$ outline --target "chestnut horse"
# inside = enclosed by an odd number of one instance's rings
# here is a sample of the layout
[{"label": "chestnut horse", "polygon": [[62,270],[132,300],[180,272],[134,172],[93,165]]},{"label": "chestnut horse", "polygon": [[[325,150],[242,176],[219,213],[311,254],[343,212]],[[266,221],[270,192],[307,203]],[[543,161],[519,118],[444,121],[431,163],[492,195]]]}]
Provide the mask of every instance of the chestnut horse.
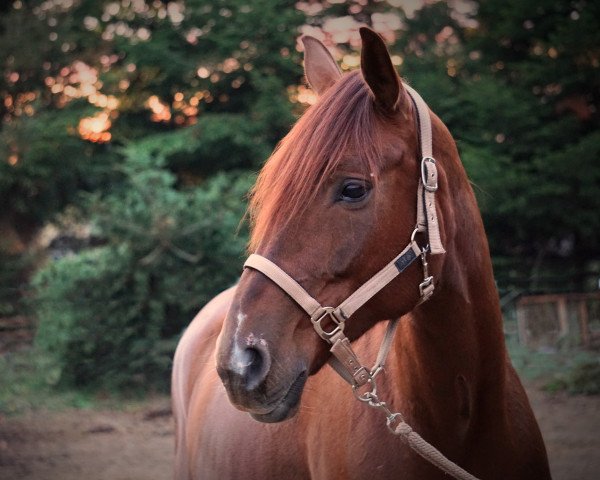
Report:
[{"label": "chestnut horse", "polygon": [[[316,334],[310,318],[288,292],[257,268],[245,268],[238,284],[215,298],[197,315],[182,338],[175,355],[172,390],[176,429],[176,478],[211,480],[242,479],[441,479],[449,477],[410,449],[402,438],[391,434],[381,413],[356,399],[350,388],[329,365],[329,345]],[[347,319],[344,331],[360,361],[374,361],[388,319],[400,319],[376,393],[417,432],[452,461],[480,479],[550,479],[545,447],[525,393],[506,353],[501,315],[486,238],[478,207],[452,137],[439,119],[430,112],[438,181],[434,210],[444,251],[430,252],[428,273],[435,289],[430,298],[419,296],[424,272],[420,261],[414,261]],[[420,123],[408,88],[399,80],[382,39],[371,30],[362,28],[361,70],[342,74],[324,46],[316,39],[305,36],[305,71],[308,82],[319,97],[285,137],[261,171],[251,199],[252,232],[250,250],[274,263],[323,305],[338,305],[394,259],[411,238],[417,216],[417,190],[421,175]],[[426,235],[416,232],[417,240],[426,255]],[[323,328],[335,328],[335,320]]]}]

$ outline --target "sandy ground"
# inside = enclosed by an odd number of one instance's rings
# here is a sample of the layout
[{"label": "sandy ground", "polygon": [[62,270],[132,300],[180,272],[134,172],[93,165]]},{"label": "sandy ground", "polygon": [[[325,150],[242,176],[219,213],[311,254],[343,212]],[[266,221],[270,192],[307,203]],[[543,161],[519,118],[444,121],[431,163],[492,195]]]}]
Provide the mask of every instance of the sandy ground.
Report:
[{"label": "sandy ground", "polygon": [[[0,480],[163,480],[171,478],[171,467],[173,447],[173,426],[167,398],[158,398],[126,411],[71,410],[60,412],[33,412],[17,418],[0,419]],[[600,397],[568,396],[563,394],[551,395],[529,387],[528,392],[545,438],[554,480],[600,480]]]},{"label": "sandy ground", "polygon": [[17,418],[5,419],[0,422],[0,480],[163,480],[172,478],[173,435],[174,431],[168,398],[154,399],[143,406],[125,411],[72,410],[60,412],[48,412],[36,411]]}]

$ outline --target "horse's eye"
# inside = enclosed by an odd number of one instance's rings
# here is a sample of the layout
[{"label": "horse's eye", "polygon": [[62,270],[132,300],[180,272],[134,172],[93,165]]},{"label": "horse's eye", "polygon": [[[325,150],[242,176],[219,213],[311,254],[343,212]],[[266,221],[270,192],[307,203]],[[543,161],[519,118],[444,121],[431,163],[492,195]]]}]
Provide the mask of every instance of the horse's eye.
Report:
[{"label": "horse's eye", "polygon": [[370,190],[370,186],[364,181],[356,179],[350,179],[343,182],[342,189],[340,195],[340,200],[347,202],[358,202],[362,200],[366,197]]}]

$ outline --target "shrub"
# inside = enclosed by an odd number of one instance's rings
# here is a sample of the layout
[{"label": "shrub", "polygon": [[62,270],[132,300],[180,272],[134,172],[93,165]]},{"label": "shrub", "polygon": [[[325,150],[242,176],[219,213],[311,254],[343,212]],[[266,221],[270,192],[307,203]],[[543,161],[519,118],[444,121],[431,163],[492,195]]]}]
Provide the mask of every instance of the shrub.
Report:
[{"label": "shrub", "polygon": [[585,358],[581,359],[565,371],[557,372],[550,381],[545,384],[545,389],[549,391],[554,391],[565,390],[572,394],[578,394],[595,395],[600,394],[600,361],[597,357],[591,358]]},{"label": "shrub", "polygon": [[31,270],[34,259],[31,255],[23,254],[14,254],[8,253],[2,250],[2,246],[0,243],[0,317],[5,317],[14,316],[18,314],[21,307],[21,298],[26,285],[26,280],[27,272]]},{"label": "shrub", "polygon": [[591,361],[577,365],[571,373],[568,385],[568,390],[572,393],[595,394],[600,394],[600,363],[597,359],[596,361]]},{"label": "shrub", "polygon": [[70,385],[115,388],[149,386],[164,388],[168,383],[171,358],[180,332],[190,321],[198,309],[217,293],[235,282],[240,273],[246,237],[245,229],[235,235],[244,210],[243,198],[252,180],[248,174],[220,174],[207,181],[199,188],[184,190],[175,189],[175,176],[163,169],[161,159],[130,150],[131,155],[123,168],[125,182],[110,195],[91,197],[90,206],[97,233],[106,240],[105,245],[53,261],[38,272],[32,282],[34,294],[33,305],[39,320],[36,344],[52,355],[59,372],[59,381]]}]

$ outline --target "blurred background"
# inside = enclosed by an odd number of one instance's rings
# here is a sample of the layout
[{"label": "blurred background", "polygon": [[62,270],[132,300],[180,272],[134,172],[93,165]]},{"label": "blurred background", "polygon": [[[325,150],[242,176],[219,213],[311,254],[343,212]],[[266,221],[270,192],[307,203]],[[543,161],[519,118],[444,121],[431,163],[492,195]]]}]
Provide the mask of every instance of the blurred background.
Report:
[{"label": "blurred background", "polygon": [[0,3],[0,414],[11,415],[50,405],[87,407],[101,399],[140,397],[168,391],[172,352],[183,329],[210,298],[237,280],[245,254],[247,227],[243,220],[248,189],[271,150],[316,97],[303,80],[299,36],[308,33],[324,41],[345,71],[359,67],[360,25],[369,25],[387,40],[394,65],[450,128],[475,189],[488,233],[512,359],[522,375],[547,389],[583,393],[599,393],[600,283],[600,2],[588,1],[459,0],[443,2],[416,0],[251,0],[8,0]]}]

